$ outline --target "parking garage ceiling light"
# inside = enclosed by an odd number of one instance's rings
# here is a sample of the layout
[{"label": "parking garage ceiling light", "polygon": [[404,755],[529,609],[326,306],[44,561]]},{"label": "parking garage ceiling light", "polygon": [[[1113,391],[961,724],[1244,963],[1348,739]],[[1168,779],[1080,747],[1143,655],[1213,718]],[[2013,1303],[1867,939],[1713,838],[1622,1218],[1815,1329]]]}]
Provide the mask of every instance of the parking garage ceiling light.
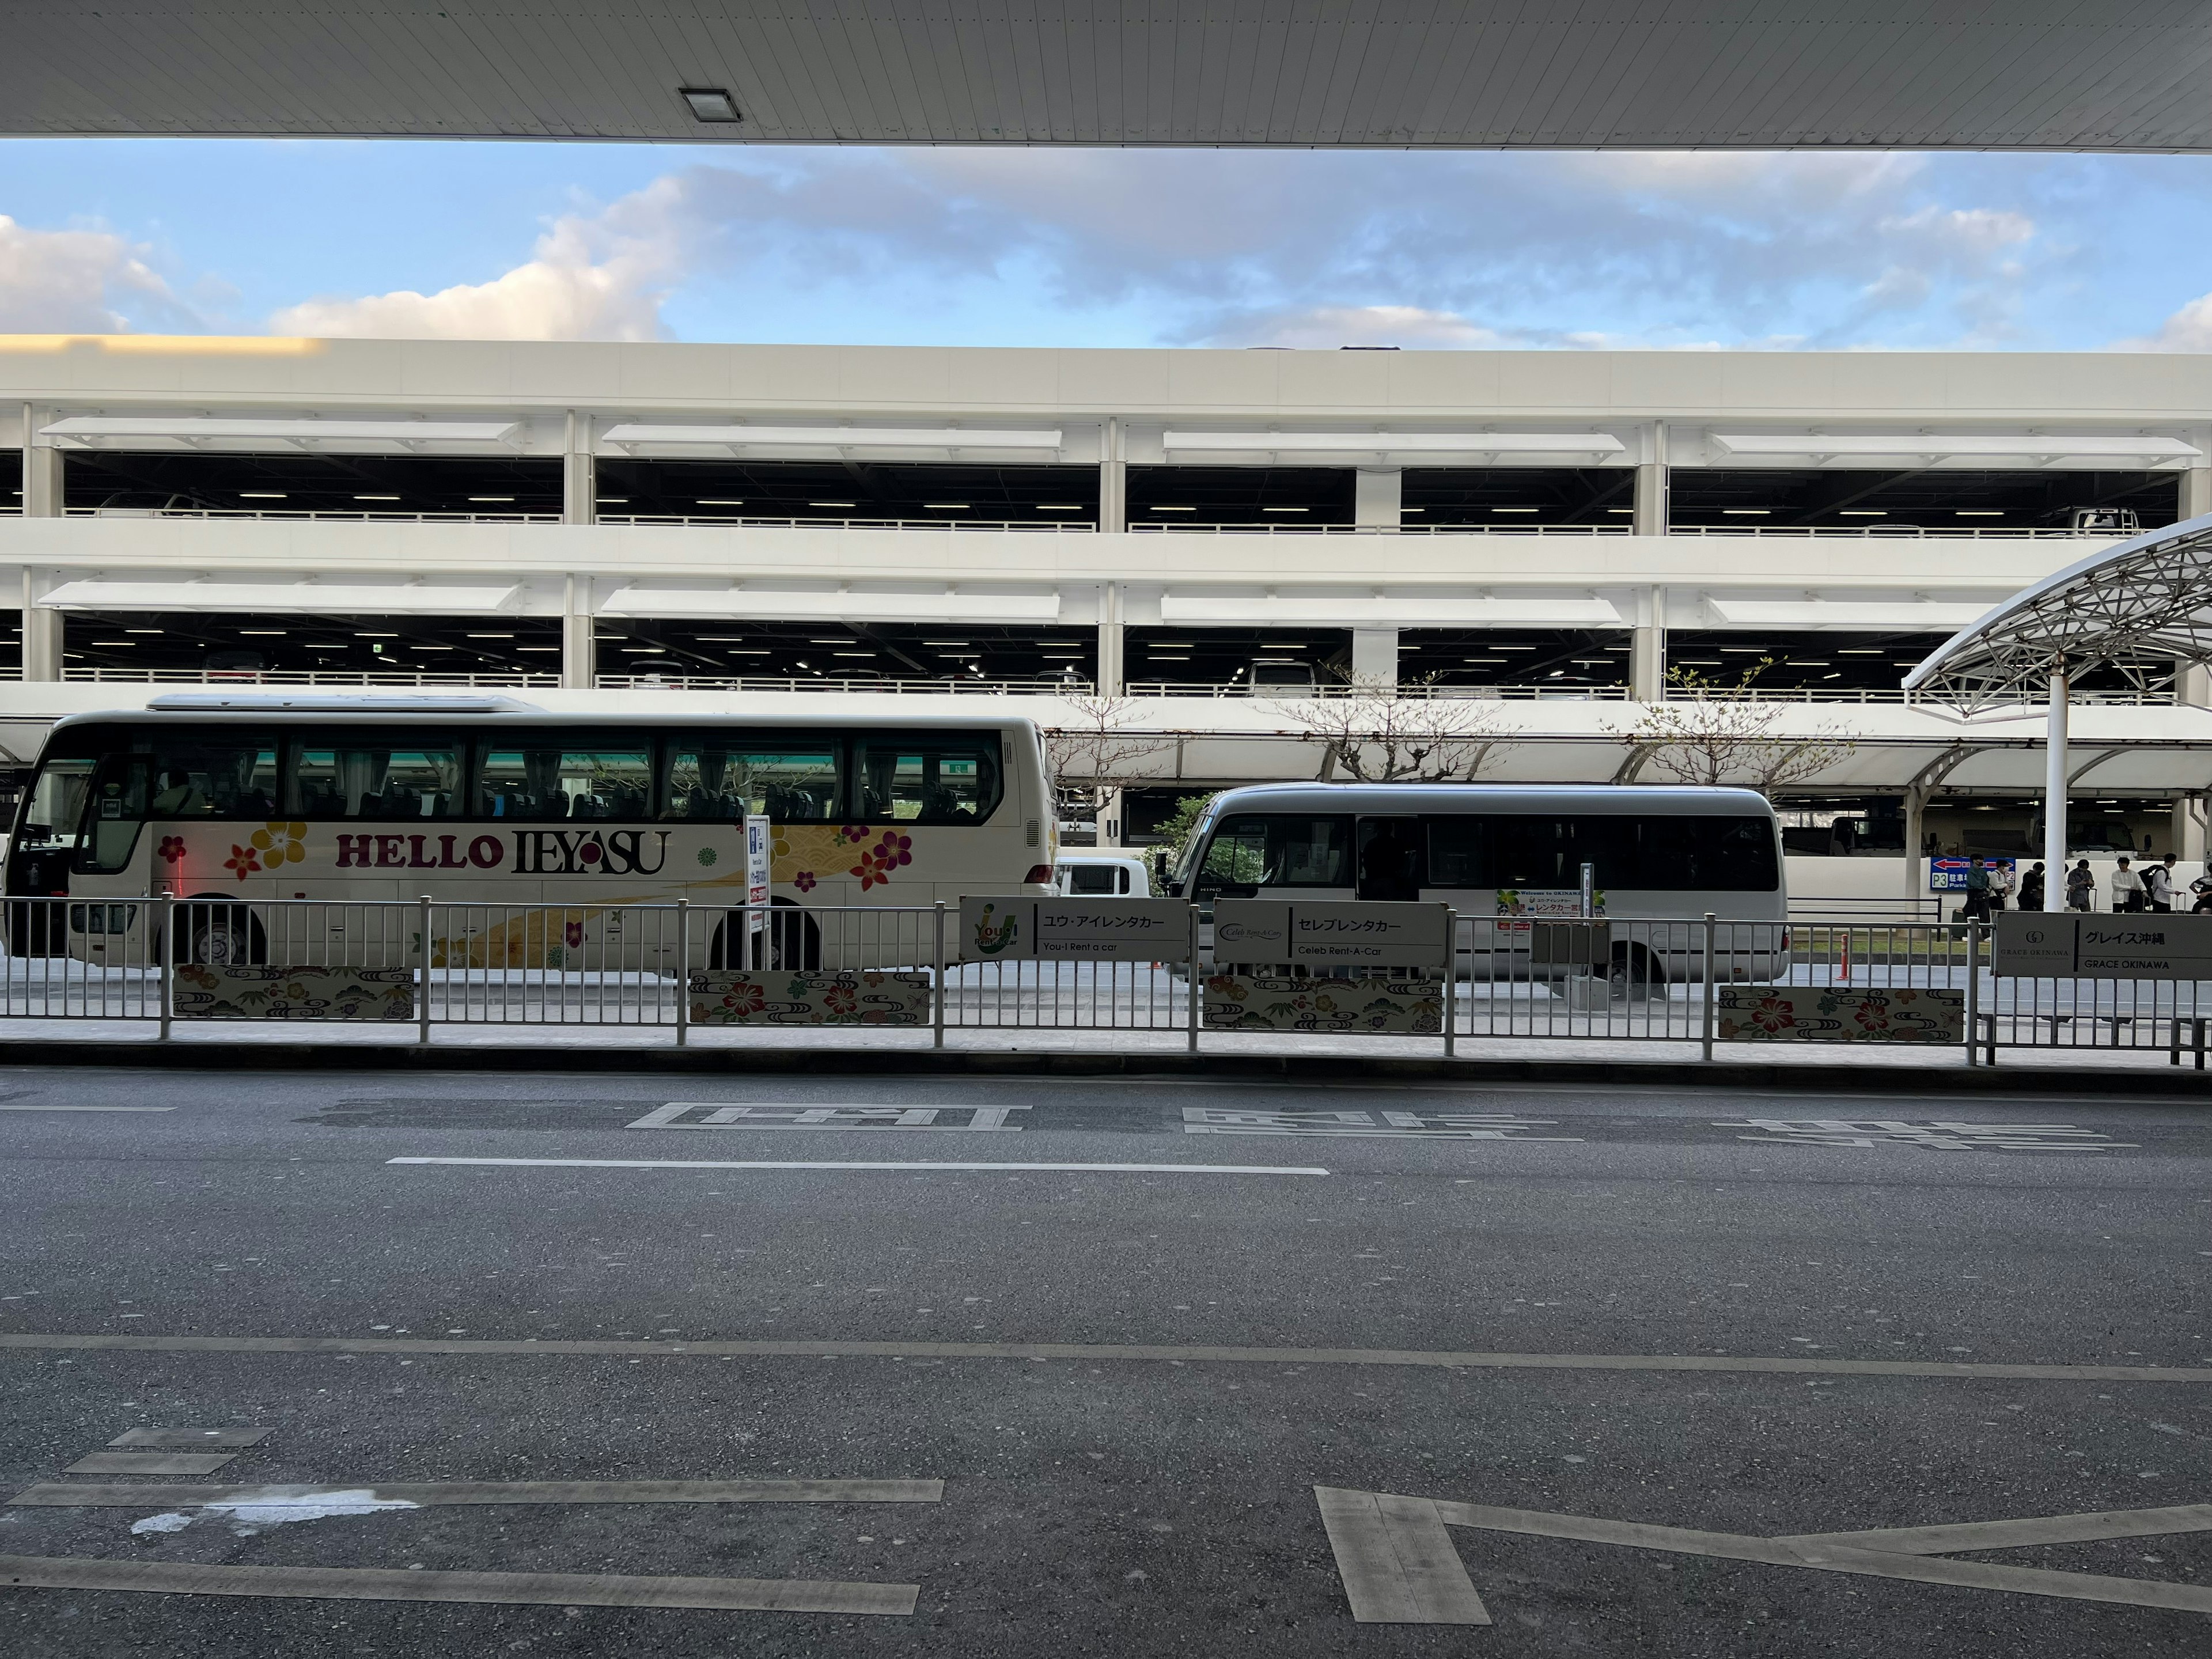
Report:
[{"label": "parking garage ceiling light", "polygon": [[1620,439],[1603,433],[1484,433],[1401,431],[1203,431],[1170,430],[1163,434],[1164,450],[1169,453],[1274,453],[1495,456],[1511,454],[1538,454],[1610,458],[1625,454],[1626,447]]},{"label": "parking garage ceiling light", "polygon": [[1058,429],[1009,429],[948,427],[775,427],[732,423],[697,424],[619,422],[603,434],[603,442],[622,450],[641,446],[701,446],[737,450],[789,451],[833,451],[849,448],[944,450],[970,449],[1058,453],[1063,434]]},{"label": "parking garage ceiling light", "polygon": [[149,441],[167,441],[194,448],[221,442],[283,443],[303,449],[372,444],[410,448],[427,444],[512,445],[522,423],[518,421],[434,421],[399,418],[228,417],[184,416],[78,416],[56,420],[40,428],[40,434],[62,448],[137,447]]}]

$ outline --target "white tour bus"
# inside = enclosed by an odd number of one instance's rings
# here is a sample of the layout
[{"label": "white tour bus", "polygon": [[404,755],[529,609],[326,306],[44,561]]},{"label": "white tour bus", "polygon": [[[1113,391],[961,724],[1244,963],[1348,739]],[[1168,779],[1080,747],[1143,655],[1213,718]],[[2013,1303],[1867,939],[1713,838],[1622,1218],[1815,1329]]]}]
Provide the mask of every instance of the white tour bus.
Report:
[{"label": "white tour bus", "polygon": [[[1613,922],[1717,918],[1775,925],[1721,933],[1717,975],[1769,980],[1787,965],[1786,899],[1778,823],[1771,803],[1753,791],[1690,787],[1281,784],[1231,789],[1214,798],[1194,830],[1171,883],[1176,892],[1203,905],[1220,897],[1444,902],[1474,922],[1460,930],[1476,977],[1544,976],[1571,971],[1572,945],[1532,963],[1537,920],[1583,915],[1582,866],[1591,866],[1590,914]],[[1621,981],[1655,985],[1703,977],[1701,928],[1613,927],[1595,969]]]},{"label": "white tour bus", "polygon": [[177,926],[177,959],[201,963],[267,959],[271,907],[295,900],[416,900],[559,908],[497,925],[488,938],[434,941],[441,960],[478,967],[623,966],[607,905],[683,899],[712,908],[692,932],[693,962],[736,965],[747,895],[745,820],[766,819],[772,830],[770,966],[821,965],[825,931],[807,912],[840,907],[921,907],[976,890],[1049,894],[1055,835],[1042,742],[1028,720],[956,716],[867,718],[553,713],[508,697],[184,693],[155,698],[145,709],[72,716],[55,725],[18,812],[5,875],[10,899],[69,897],[67,906],[9,905],[9,950],[115,963],[158,960],[155,899],[191,900]]}]

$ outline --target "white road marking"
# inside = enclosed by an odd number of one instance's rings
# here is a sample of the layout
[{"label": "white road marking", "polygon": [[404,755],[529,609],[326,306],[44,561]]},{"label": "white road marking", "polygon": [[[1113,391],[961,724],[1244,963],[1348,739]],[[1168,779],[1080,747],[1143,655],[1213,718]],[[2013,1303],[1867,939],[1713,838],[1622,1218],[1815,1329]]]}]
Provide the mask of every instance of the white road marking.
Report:
[{"label": "white road marking", "polygon": [[919,1595],[919,1586],[818,1581],[531,1573],[479,1573],[374,1569],[220,1565],[124,1559],[0,1556],[0,1588],[33,1588],[424,1602],[460,1602],[911,1615]]},{"label": "white road marking", "polygon": [[0,1111],[28,1112],[118,1113],[155,1113],[172,1111],[176,1108],[170,1106],[134,1105],[35,1104],[0,1103]]},{"label": "white road marking", "polygon": [[1472,1583],[1431,1500],[1318,1486],[1315,1495],[1356,1622],[1487,1625],[1493,1622]]},{"label": "white road marking", "polygon": [[1857,1532],[1796,1535],[1777,1541],[1845,1545],[1905,1553],[1949,1553],[2212,1530],[2212,1504],[2194,1504],[2130,1510],[2108,1511],[1905,1528],[1885,1528]]},{"label": "white road marking", "polygon": [[2212,1613],[2212,1587],[1954,1560],[1930,1554],[1862,1547],[1834,1541],[1841,1534],[1761,1538],[1577,1516],[1435,1500],[1438,1518],[1450,1525],[1813,1570],[2039,1595]]},{"label": "white road marking", "polygon": [[[799,1103],[758,1103],[671,1102],[625,1126],[630,1129],[702,1129],[732,1127],[880,1132],[892,1130],[951,1133],[1018,1131],[1020,1127],[1006,1121],[1010,1113],[1031,1109],[1029,1105],[824,1105]],[[967,1121],[942,1123],[936,1121],[942,1111],[966,1114]],[[691,1122],[679,1121],[690,1113],[706,1114]]]},{"label": "white road marking", "polygon": [[1294,1166],[1247,1166],[1199,1164],[1114,1164],[1037,1162],[854,1161],[741,1161],[442,1157],[397,1157],[386,1160],[388,1164],[600,1168],[613,1169],[1012,1171],[1294,1176],[1328,1176],[1327,1169]]},{"label": "white road marking", "polygon": [[937,1358],[957,1360],[1203,1363],[1375,1366],[1454,1370],[1544,1370],[2190,1384],[2212,1384],[2212,1367],[2082,1364],[2065,1364],[1828,1358],[1808,1356],[1627,1355],[1168,1345],[849,1340],[684,1340],[281,1336],[252,1337],[0,1333],[0,1351],[283,1354],[684,1358]]},{"label": "white road marking", "polygon": [[1951,1121],[1911,1122],[1893,1120],[1791,1120],[1751,1118],[1740,1121],[1717,1121],[1714,1127],[1758,1130],[1759,1133],[1739,1135],[1736,1139],[1768,1144],[1863,1147],[1899,1145],[1939,1150],[2009,1150],[2085,1152],[2138,1148],[2135,1143],[2116,1143],[2098,1132],[2069,1125]]},{"label": "white road marking", "polygon": [[318,1502],[367,1494],[376,1502],[414,1507],[483,1504],[735,1503],[935,1503],[943,1500],[944,1481],[937,1480],[796,1480],[380,1483],[367,1487],[308,1485],[199,1486],[36,1484],[7,1500],[10,1505],[68,1508],[122,1507],[194,1508]]},{"label": "white road marking", "polygon": [[1187,1106],[1182,1112],[1186,1134],[1302,1136],[1552,1142],[1582,1141],[1582,1137],[1547,1137],[1522,1133],[1536,1127],[1556,1127],[1556,1121],[1524,1119],[1512,1114],[1349,1109],[1302,1111]]}]

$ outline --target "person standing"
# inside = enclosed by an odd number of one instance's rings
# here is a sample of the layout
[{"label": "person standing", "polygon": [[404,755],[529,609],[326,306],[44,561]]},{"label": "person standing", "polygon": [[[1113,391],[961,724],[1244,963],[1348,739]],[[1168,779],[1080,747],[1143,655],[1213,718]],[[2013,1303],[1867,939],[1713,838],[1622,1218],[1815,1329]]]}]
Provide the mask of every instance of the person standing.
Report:
[{"label": "person standing", "polygon": [[1976,855],[1971,858],[1966,878],[1966,898],[1962,910],[1962,919],[1971,922],[1985,922],[1990,919],[1990,874],[1981,856]]},{"label": "person standing", "polygon": [[2164,860],[2147,866],[2142,874],[2147,896],[2148,909],[2156,913],[2170,913],[2174,896],[2173,875],[2176,860],[2170,854]]},{"label": "person standing", "polygon": [[2133,914],[2140,911],[2143,905],[2145,890],[2142,878],[2130,867],[2130,859],[2121,855],[2111,881],[2112,902],[2112,908],[2114,914]]},{"label": "person standing", "polygon": [[2015,866],[2011,860],[1992,860],[1989,865],[1990,884],[1990,909],[1993,915],[2004,910],[2015,886]]},{"label": "person standing", "polygon": [[2090,911],[2094,909],[2095,882],[2087,860],[2081,858],[2072,870],[2066,873],[2064,890],[2067,909],[2078,911]]},{"label": "person standing", "polygon": [[2212,913],[2212,861],[2208,861],[2204,874],[2195,879],[2191,884],[2191,890],[2196,896],[2191,914]]},{"label": "person standing", "polygon": [[2018,895],[2018,908],[2024,912],[2040,912],[2045,908],[2046,882],[2045,864],[2039,860],[2021,879]]}]

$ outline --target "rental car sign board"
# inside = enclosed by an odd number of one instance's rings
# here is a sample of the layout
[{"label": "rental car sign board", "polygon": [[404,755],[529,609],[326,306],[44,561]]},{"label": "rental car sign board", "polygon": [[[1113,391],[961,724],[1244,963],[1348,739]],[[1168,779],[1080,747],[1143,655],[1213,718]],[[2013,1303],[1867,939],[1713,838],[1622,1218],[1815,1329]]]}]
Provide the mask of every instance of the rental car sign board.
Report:
[{"label": "rental car sign board", "polygon": [[1446,906],[1433,903],[1360,902],[1296,903],[1275,901],[1221,899],[1214,907],[1214,957],[1219,962],[1387,966],[1431,964],[1440,962],[1446,949]]},{"label": "rental car sign board", "polygon": [[1075,900],[969,896],[961,902],[959,956],[965,960],[1018,959],[1072,959],[1170,962],[1188,960],[1189,953],[1189,908],[1179,900],[1143,898]]}]

